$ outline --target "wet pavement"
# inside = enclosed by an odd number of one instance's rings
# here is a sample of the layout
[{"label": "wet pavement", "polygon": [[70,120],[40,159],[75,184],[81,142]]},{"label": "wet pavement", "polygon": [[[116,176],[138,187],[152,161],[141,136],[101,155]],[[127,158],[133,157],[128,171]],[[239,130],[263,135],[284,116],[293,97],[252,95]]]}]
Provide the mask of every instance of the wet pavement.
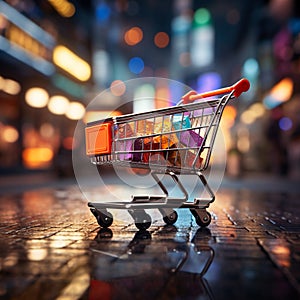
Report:
[{"label": "wet pavement", "polygon": [[138,231],[132,221],[126,222],[117,219],[109,229],[101,229],[90,212],[78,187],[73,180],[57,180],[53,178],[37,179],[20,177],[18,181],[13,182],[7,179],[1,179],[0,210],[0,299],[187,299],[300,299],[300,189],[296,182],[253,177],[249,179],[233,180],[225,179],[216,196],[216,200],[208,209],[212,215],[212,223],[206,228],[199,228],[189,211],[185,209],[178,209],[179,218],[175,225],[166,226],[162,219],[155,220],[147,231]]}]

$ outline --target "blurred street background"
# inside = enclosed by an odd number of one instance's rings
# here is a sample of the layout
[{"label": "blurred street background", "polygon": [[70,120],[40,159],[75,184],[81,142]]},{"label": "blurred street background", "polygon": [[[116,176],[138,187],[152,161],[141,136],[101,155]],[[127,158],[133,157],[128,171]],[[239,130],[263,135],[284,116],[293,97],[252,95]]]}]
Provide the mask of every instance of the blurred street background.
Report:
[{"label": "blurred street background", "polygon": [[[90,299],[287,299],[300,299],[300,204],[300,2],[295,0],[74,0],[0,0],[0,299]],[[85,166],[97,171],[86,156],[83,135],[76,134],[77,125],[111,116],[174,105],[183,95],[182,85],[201,92],[232,85],[245,76],[251,82],[251,89],[226,107],[220,124],[226,157],[212,154],[212,165],[225,164],[225,176],[210,176],[208,180],[216,194],[216,200],[209,209],[212,217],[209,227],[200,227],[188,209],[178,209],[178,221],[168,227],[157,210],[151,210],[152,223],[148,230],[138,230],[127,211],[113,212],[126,214],[126,219],[115,218],[111,228],[101,228],[90,211],[82,191],[88,192],[99,201],[110,201],[111,195],[120,195],[125,202],[125,195],[140,192],[144,175],[102,167],[103,181],[92,191],[90,178],[85,178]],[[85,181],[75,181],[72,159],[74,152],[79,172]],[[132,101],[127,102],[123,93],[131,86]],[[187,176],[184,187],[194,186],[195,180]],[[146,78],[156,77],[155,84],[150,84]],[[138,78],[141,85],[129,85]],[[148,101],[135,101],[143,95]],[[100,101],[92,101],[101,93]]]},{"label": "blurred street background", "polygon": [[[298,1],[291,0],[213,1],[189,0],[144,1],[126,0],[91,0],[87,1],[71,0],[27,1],[7,0],[0,3],[0,175],[21,174],[38,171],[49,172],[59,176],[73,176],[71,155],[73,147],[78,147],[83,141],[74,141],[73,134],[78,120],[82,119],[86,122],[105,117],[110,113],[121,114],[141,111],[139,107],[122,103],[122,88],[113,89],[130,79],[151,76],[167,78],[178,81],[200,92],[231,85],[242,77],[248,78],[251,83],[251,90],[225,109],[221,126],[225,141],[227,155],[227,173],[231,176],[260,173],[277,175],[298,180],[300,172],[300,12]],[[160,101],[161,97],[166,98],[172,94],[179,100],[182,94],[166,85],[151,86],[145,84],[132,93],[148,93],[150,109],[168,105]],[[91,110],[84,112],[87,106],[99,93],[110,88],[111,96]]]}]

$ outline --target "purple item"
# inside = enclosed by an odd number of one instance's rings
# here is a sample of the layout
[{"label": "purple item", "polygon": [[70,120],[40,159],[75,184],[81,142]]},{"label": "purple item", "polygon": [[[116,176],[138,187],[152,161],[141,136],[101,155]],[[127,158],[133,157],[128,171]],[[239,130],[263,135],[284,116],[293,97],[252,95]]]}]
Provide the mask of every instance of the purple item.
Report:
[{"label": "purple item", "polygon": [[180,138],[179,136],[180,143],[181,143],[187,147],[195,148],[199,148],[202,144],[203,140],[203,138],[194,131],[192,130],[185,130],[180,133]]},{"label": "purple item", "polygon": [[122,161],[123,160],[130,160],[132,159],[132,155],[130,152],[132,148],[132,143],[133,141],[129,139],[130,140],[126,140],[116,141],[116,145],[115,143],[116,148],[115,151],[125,152],[123,153],[119,153],[118,155],[118,159]]},{"label": "purple item", "polygon": [[133,133],[131,127],[127,124],[121,124],[115,128],[115,138],[116,136],[115,151],[119,151],[124,153],[119,153],[117,158],[122,161],[123,160],[131,160],[132,158],[132,154],[130,154],[130,150],[132,149],[133,139]]}]

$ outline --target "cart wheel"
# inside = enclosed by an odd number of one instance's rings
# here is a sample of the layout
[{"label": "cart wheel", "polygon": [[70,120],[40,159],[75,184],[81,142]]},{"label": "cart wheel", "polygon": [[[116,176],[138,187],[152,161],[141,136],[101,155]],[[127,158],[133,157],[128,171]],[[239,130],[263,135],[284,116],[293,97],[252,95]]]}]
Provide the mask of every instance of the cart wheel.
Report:
[{"label": "cart wheel", "polygon": [[172,213],[163,217],[163,221],[168,225],[172,225],[177,221],[178,217],[178,215],[176,211],[173,211]]},{"label": "cart wheel", "polygon": [[207,227],[211,222],[211,214],[209,212],[205,211],[205,213],[201,213],[199,216],[198,213],[195,217],[195,220],[198,225],[202,227]]},{"label": "cart wheel", "polygon": [[139,212],[136,217],[135,220],[135,226],[140,230],[144,230],[148,229],[151,225],[152,220],[151,219],[150,215],[144,212],[143,213]]},{"label": "cart wheel", "polygon": [[100,227],[107,228],[112,225],[113,221],[113,217],[112,214],[107,211],[105,211],[105,213],[100,211],[96,209],[91,209],[91,211],[94,215],[95,216],[97,221]]}]

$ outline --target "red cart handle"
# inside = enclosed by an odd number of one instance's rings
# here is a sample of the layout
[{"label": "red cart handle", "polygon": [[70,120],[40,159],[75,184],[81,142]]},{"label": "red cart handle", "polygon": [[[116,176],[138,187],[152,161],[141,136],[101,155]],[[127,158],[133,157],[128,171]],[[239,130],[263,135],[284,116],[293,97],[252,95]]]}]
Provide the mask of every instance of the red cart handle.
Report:
[{"label": "red cart handle", "polygon": [[229,93],[233,91],[233,95],[235,98],[239,97],[242,93],[248,91],[250,87],[250,82],[245,78],[243,78],[230,87],[227,87],[215,90],[206,92],[199,94],[198,95],[196,91],[191,91],[186,94],[182,97],[182,102],[185,104],[191,103],[196,100],[208,97]]}]

